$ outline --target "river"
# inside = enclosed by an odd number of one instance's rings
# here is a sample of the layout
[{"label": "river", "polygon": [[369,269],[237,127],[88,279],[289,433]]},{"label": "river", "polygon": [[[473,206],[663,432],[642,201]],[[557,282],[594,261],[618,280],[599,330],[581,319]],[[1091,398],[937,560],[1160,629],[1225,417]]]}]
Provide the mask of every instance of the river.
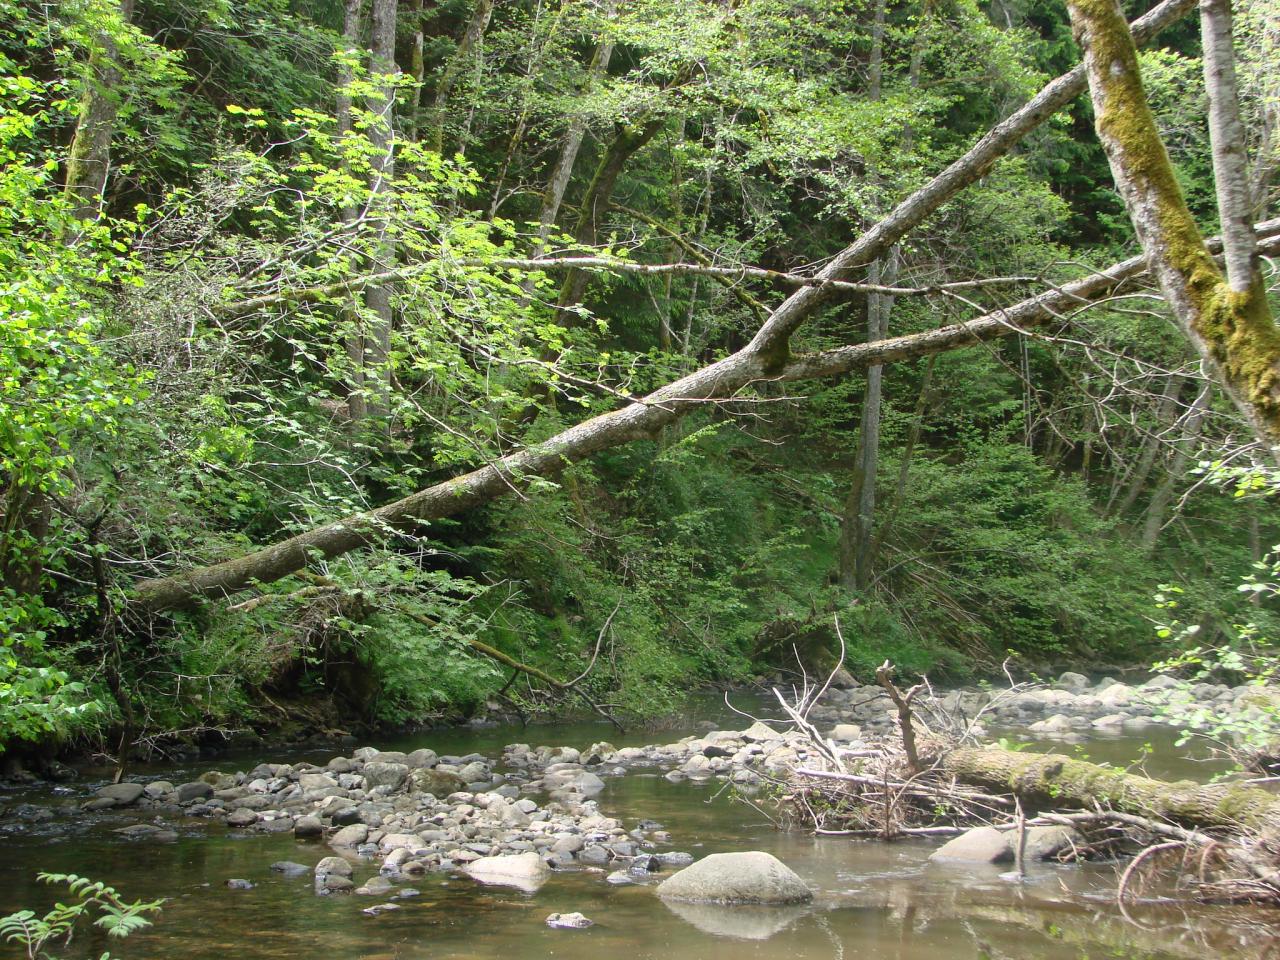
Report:
[{"label": "river", "polygon": [[[599,807],[631,828],[638,819],[659,820],[672,835],[674,848],[696,855],[749,848],[773,852],[816,890],[814,903],[794,909],[665,905],[644,885],[610,886],[598,872],[561,872],[536,894],[479,886],[465,877],[434,874],[412,881],[420,896],[402,901],[399,911],[366,917],[367,897],[313,895],[309,876],[288,879],[267,869],[276,860],[313,863],[330,851],[285,835],[236,837],[215,821],[166,821],[180,833],[175,843],[131,842],[111,830],[139,821],[141,811],[58,817],[38,825],[0,819],[0,916],[23,907],[47,908],[57,892],[36,882],[37,871],[76,872],[111,883],[128,898],[167,899],[154,927],[114,944],[87,928],[60,957],[90,958],[109,948],[119,958],[406,960],[589,960],[612,955],[633,960],[785,960],[861,958],[903,960],[1102,960],[1106,958],[1264,958],[1276,955],[1280,913],[1267,910],[1186,904],[1153,896],[1127,907],[1128,918],[1115,906],[1116,864],[1035,865],[1022,884],[1001,879],[998,868],[946,868],[926,862],[934,842],[877,843],[777,831],[763,814],[728,792],[721,781],[670,783],[656,770],[608,779]],[[497,755],[509,741],[584,746],[606,738],[619,747],[677,739],[708,718],[729,729],[747,725],[715,701],[701,699],[684,712],[681,728],[619,736],[601,722],[445,730],[374,742],[380,749],[411,750],[425,745],[441,753]],[[1082,748],[1094,759],[1128,763],[1151,746],[1145,768],[1154,775],[1205,778],[1208,772],[1162,731],[1140,737],[1095,739]],[[207,769],[243,770],[260,760],[323,762],[340,751],[300,750],[267,757],[229,757],[188,765],[154,765],[133,772],[138,779],[187,780]],[[0,804],[38,803],[70,810],[106,779],[101,769],[72,784],[0,793]],[[597,922],[587,930],[555,930],[544,925],[548,913],[580,911]],[[252,890],[228,890],[228,878],[250,879]],[[25,957],[24,950],[0,945],[0,957]]]}]

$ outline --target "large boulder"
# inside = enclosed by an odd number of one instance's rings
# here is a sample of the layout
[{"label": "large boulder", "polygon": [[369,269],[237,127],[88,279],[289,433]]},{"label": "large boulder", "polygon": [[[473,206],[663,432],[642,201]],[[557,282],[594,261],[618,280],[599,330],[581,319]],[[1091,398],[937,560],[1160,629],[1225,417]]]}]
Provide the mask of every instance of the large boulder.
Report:
[{"label": "large boulder", "polygon": [[122,782],[108,785],[101,788],[97,791],[97,797],[110,799],[120,806],[127,806],[137,802],[144,795],[145,787],[140,783]]},{"label": "large boulder", "polygon": [[373,789],[380,786],[387,786],[393,791],[398,790],[405,781],[409,774],[409,767],[405,764],[397,762],[384,762],[380,760],[366,763],[362,771],[368,788]]},{"label": "large boulder", "polygon": [[765,852],[749,851],[733,853],[712,854],[673,875],[658,886],[658,895],[665,900],[700,903],[785,904],[807,902],[813,894],[801,878],[775,857]]},{"label": "large boulder", "polygon": [[[1072,849],[1077,845],[1083,843],[1083,838],[1074,828],[1064,825],[1052,825],[1046,826],[1030,827],[1026,829],[1023,844],[1024,860],[1050,860]],[[1015,832],[1013,842],[1017,842]]]},{"label": "large boulder", "polygon": [[949,841],[933,853],[929,859],[936,862],[1000,863],[1013,860],[1014,854],[1007,834],[990,827],[978,827],[967,831]]},{"label": "large boulder", "polygon": [[424,769],[414,769],[410,776],[411,792],[429,793],[438,797],[444,797],[465,788],[465,782],[455,774],[435,769]]},{"label": "large boulder", "polygon": [[550,877],[550,869],[538,854],[531,851],[516,855],[483,857],[472,862],[465,867],[465,872],[480,883],[493,885],[510,886],[529,892],[535,892]]}]

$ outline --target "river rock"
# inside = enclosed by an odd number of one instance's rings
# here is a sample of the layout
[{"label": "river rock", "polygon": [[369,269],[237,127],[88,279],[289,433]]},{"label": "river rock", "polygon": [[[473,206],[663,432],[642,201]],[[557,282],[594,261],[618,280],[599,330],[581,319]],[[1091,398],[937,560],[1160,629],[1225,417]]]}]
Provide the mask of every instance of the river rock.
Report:
[{"label": "river rock", "polygon": [[213,797],[214,786],[204,781],[194,781],[179,785],[175,790],[177,803],[185,803]]},{"label": "river rock", "polygon": [[143,788],[146,796],[151,799],[159,799],[174,791],[174,785],[168,781],[161,780],[149,783]]},{"label": "river rock", "polygon": [[271,864],[269,870],[280,873],[287,877],[299,876],[310,872],[310,868],[303,864],[291,861],[276,861]]},{"label": "river rock", "polygon": [[527,852],[512,856],[494,856],[477,859],[464,868],[466,873],[480,883],[515,887],[530,892],[535,892],[551,876],[547,865],[536,853]]},{"label": "river rock", "polygon": [[551,913],[546,920],[546,924],[550,927],[558,929],[583,929],[591,926],[595,923],[578,911],[570,913]]},{"label": "river rock", "polygon": [[757,851],[712,854],[673,875],[658,886],[657,891],[662,899],[686,902],[768,904],[784,904],[806,902],[812,898],[812,893],[799,876],[770,854]]},{"label": "river rock", "polygon": [[127,806],[136,803],[144,794],[145,789],[142,784],[129,782],[111,784],[100,788],[97,792],[97,797],[112,800],[119,806]]},{"label": "river rock", "polygon": [[365,763],[363,773],[368,789],[384,786],[393,791],[398,790],[405,781],[409,774],[409,767],[403,763],[395,762],[384,762],[381,760]]},{"label": "river rock", "polygon": [[393,888],[391,882],[384,877],[380,876],[375,876],[370,878],[361,886],[355,889],[354,893],[358,895],[377,896],[382,896],[390,892]]},{"label": "river rock", "polygon": [[[1023,852],[1024,860],[1050,860],[1071,849],[1082,841],[1080,834],[1073,828],[1063,825],[1029,827],[1025,832]],[[1015,833],[1013,842],[1017,842]]]},{"label": "river rock", "polygon": [[318,817],[310,815],[298,818],[293,825],[294,836],[300,839],[309,839],[321,837],[324,833],[324,825]]},{"label": "river rock", "polygon": [[446,797],[465,788],[465,782],[455,774],[435,769],[424,769],[414,769],[409,778],[412,792],[429,793],[438,797]]},{"label": "river rock", "polygon": [[1000,863],[1013,860],[1013,851],[1006,834],[991,827],[980,827],[971,829],[949,841],[930,855],[929,860],[936,862]]},{"label": "river rock", "polygon": [[1065,672],[1057,679],[1057,685],[1062,689],[1078,693],[1088,689],[1090,684],[1088,678],[1082,674],[1075,672]]},{"label": "river rock", "polygon": [[355,847],[364,842],[368,839],[369,829],[365,823],[356,823],[341,828],[329,838],[329,845],[336,848]]},{"label": "river rock", "polygon": [[251,826],[257,823],[260,814],[252,810],[243,808],[232,810],[228,815],[225,822],[228,827],[237,828],[242,828]]},{"label": "river rock", "polygon": [[854,724],[843,723],[835,725],[830,738],[838,742],[851,742],[860,739],[862,735],[862,731],[860,727]]}]

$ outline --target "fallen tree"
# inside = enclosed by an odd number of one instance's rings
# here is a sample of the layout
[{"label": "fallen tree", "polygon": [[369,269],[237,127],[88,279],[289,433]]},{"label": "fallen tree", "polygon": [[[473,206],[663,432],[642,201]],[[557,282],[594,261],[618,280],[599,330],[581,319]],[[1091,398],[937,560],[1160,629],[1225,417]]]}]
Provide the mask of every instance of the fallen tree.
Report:
[{"label": "fallen tree", "polygon": [[1191,827],[1264,832],[1280,831],[1280,796],[1259,788],[1232,782],[1201,784],[1191,781],[1163,781],[1057,754],[1036,754],[984,746],[952,750],[941,759],[940,770],[966,783],[987,789],[1011,793],[1026,803],[1041,806],[1091,809],[1102,808]]},{"label": "fallen tree", "polygon": [[[1054,291],[985,318],[915,336],[845,348],[810,358],[791,358],[789,339],[804,321],[836,294],[835,285],[888,250],[945,203],[987,173],[996,162],[1038,126],[1084,91],[1088,81],[1083,64],[1049,83],[1024,106],[999,123],[942,173],[901,202],[889,215],[833,258],[815,280],[789,296],[770,316],[746,347],[635,402],[577,425],[546,442],[514,453],[472,472],[435,485],[386,506],[328,524],[241,557],[138,584],[131,612],[152,614],[188,606],[203,599],[230,596],[255,583],[273,582],[305,568],[311,560],[332,558],[361,547],[391,531],[414,533],[423,521],[456,514],[520,488],[531,477],[552,475],[568,464],[607,448],[650,436],[707,401],[732,397],[756,382],[828,375],[890,360],[923,355],[1015,331],[1015,324],[1053,319],[1059,310],[1075,307],[1081,297],[1098,296],[1113,289],[1128,276],[1106,271],[1063,291]],[[1144,43],[1189,13],[1196,0],[1165,0],[1133,24],[1134,37]]]}]

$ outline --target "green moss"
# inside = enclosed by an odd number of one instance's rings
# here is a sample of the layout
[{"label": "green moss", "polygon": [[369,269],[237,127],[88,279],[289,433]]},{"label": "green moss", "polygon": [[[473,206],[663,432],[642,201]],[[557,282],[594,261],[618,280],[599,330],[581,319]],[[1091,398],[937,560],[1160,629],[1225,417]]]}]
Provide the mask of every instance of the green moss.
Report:
[{"label": "green moss", "polygon": [[1223,369],[1229,387],[1251,406],[1273,435],[1280,438],[1280,332],[1273,322],[1261,283],[1245,294],[1231,291],[1209,253],[1182,194],[1143,89],[1133,37],[1116,0],[1072,0],[1071,11],[1077,37],[1087,44],[1100,69],[1109,74],[1095,126],[1111,154],[1120,154],[1114,161],[1155,209],[1165,258],[1184,279],[1194,313],[1191,319],[1194,330]]}]

